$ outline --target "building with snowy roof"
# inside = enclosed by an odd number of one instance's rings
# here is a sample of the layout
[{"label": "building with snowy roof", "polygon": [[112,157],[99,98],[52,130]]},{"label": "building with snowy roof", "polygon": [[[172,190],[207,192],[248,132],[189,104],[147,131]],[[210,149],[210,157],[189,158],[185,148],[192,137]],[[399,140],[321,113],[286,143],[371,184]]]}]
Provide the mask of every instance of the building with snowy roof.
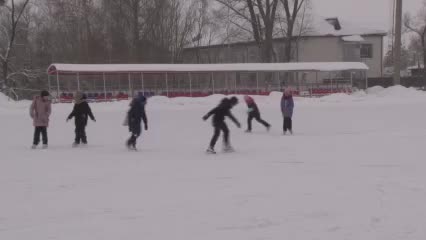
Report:
[{"label": "building with snowy roof", "polygon": [[[386,31],[369,28],[343,21],[336,17],[331,18],[323,18],[313,21],[309,29],[298,38],[297,43],[293,44],[294,48],[291,58],[293,62],[364,62],[369,68],[368,73],[368,77],[381,77],[383,74],[383,40],[386,35]],[[226,41],[220,42],[220,38],[213,41],[206,41],[201,45],[190,47],[185,49],[183,58],[185,63],[247,63],[260,62],[260,58],[259,49],[254,41],[248,39],[245,41]],[[284,58],[285,46],[284,38],[278,37],[274,39],[274,48],[277,62],[283,62]],[[316,76],[301,73],[301,77],[305,80],[314,79]],[[350,73],[339,72],[334,78],[343,78]],[[320,78],[329,78],[329,75],[324,75]]]}]

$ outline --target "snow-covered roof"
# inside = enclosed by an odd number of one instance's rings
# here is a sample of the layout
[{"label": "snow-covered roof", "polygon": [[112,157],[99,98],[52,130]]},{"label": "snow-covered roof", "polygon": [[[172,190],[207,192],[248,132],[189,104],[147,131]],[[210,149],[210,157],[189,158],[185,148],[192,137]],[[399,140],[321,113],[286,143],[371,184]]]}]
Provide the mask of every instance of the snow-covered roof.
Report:
[{"label": "snow-covered roof", "polygon": [[356,70],[368,70],[369,68],[365,63],[357,62],[299,62],[297,63],[248,63],[226,64],[52,64],[48,69],[48,73],[51,75],[58,74],[81,73],[130,73],[134,72],[141,73],[167,73],[190,72],[274,72],[281,71],[285,72],[294,71],[306,72],[310,71],[319,72],[337,71]]},{"label": "snow-covered roof", "polygon": [[[341,19],[337,17],[328,18],[317,16],[313,16],[311,21],[301,35],[304,37],[321,37],[330,36],[339,37],[360,36],[377,35],[385,36],[388,31],[373,28],[369,26],[364,26]],[[244,32],[236,33],[235,36],[228,36],[225,32],[218,34],[214,39],[201,39],[200,44],[188,47],[187,49],[202,47],[221,46],[219,45],[249,43],[254,42],[253,36]],[[283,33],[277,29],[274,39],[280,39],[284,37]],[[296,33],[300,30],[296,29]],[[360,38],[356,39],[360,41]]]},{"label": "snow-covered roof", "polygon": [[418,65],[409,66],[407,69],[408,70],[419,69],[423,69],[424,67],[424,65],[422,64]]},{"label": "snow-covered roof", "polygon": [[304,36],[343,36],[362,35],[360,36],[367,35],[386,35],[387,33],[386,31],[372,28],[368,26],[362,26],[359,24],[352,23],[348,21],[340,19],[341,18],[336,18],[339,23],[340,28],[338,31],[332,23],[326,20],[331,18],[326,18],[316,17],[310,27],[311,30],[305,33]]},{"label": "snow-covered roof", "polygon": [[346,42],[364,42],[365,40],[362,36],[358,35],[352,35],[350,36],[346,36],[342,37],[342,40]]}]

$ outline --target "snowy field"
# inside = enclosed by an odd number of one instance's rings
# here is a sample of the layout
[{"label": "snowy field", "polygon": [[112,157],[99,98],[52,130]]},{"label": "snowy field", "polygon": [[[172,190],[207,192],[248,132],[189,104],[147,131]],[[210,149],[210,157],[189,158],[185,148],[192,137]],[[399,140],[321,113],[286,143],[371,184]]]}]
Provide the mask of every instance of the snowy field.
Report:
[{"label": "snowy field", "polygon": [[[272,124],[271,132],[267,133],[262,126],[254,122],[254,132],[248,135],[243,131],[246,126],[245,104],[239,104],[233,112],[243,125],[239,130],[229,121],[232,142],[237,152],[229,154],[208,155],[204,153],[212,134],[210,122],[202,122],[201,117],[219,102],[222,96],[194,99],[180,98],[171,100],[159,97],[149,99],[147,110],[150,128],[139,140],[139,152],[128,152],[123,145],[129,134],[122,125],[128,102],[91,104],[98,123],[89,122],[88,129],[89,148],[72,149],[74,125],[64,121],[72,108],[71,104],[54,105],[49,132],[49,150],[30,150],[33,128],[28,113],[29,102],[7,103],[3,96],[0,100],[0,152],[0,240],[131,240],[135,239],[158,240],[417,240],[426,239],[426,93],[400,87],[387,89],[375,88],[351,96],[334,95],[318,99],[297,99],[294,118],[294,136],[282,136],[282,119],[279,110],[280,93],[275,93],[268,97],[255,97],[265,120]],[[219,140],[217,150],[222,148]]]}]

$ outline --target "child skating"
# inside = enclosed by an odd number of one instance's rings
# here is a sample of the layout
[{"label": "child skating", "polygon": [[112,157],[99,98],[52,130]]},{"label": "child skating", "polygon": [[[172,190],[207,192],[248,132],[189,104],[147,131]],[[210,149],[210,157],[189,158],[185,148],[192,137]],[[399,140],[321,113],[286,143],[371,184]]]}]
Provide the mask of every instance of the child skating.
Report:
[{"label": "child skating", "polygon": [[47,129],[49,125],[49,119],[51,112],[51,102],[49,99],[49,92],[45,91],[41,91],[40,96],[35,96],[32,103],[30,107],[30,115],[33,120],[33,125],[35,129],[33,138],[33,142],[32,149],[36,149],[40,141],[40,134],[42,137],[43,149],[46,149],[48,146],[48,138]]},{"label": "child skating", "polygon": [[248,109],[248,114],[247,127],[248,125],[246,132],[251,132],[252,130],[252,120],[254,119],[266,127],[266,128],[269,132],[270,126],[270,124],[265,121],[261,118],[260,112],[257,105],[252,97],[248,96],[244,96],[244,99],[247,105]]},{"label": "child skating", "polygon": [[141,94],[139,94],[137,98],[133,99],[130,105],[130,109],[127,114],[127,124],[131,133],[131,134],[130,138],[126,141],[126,146],[127,146],[129,150],[137,150],[136,146],[137,142],[137,138],[141,135],[142,128],[141,127],[141,121],[143,120],[144,124],[144,128],[147,132],[148,128],[148,124],[147,117],[145,110],[145,106],[147,102],[146,97]]},{"label": "child skating", "polygon": [[212,138],[208,150],[207,148],[207,153],[214,154],[216,153],[214,149],[221,132],[223,132],[224,148],[224,152],[231,152],[234,150],[230,144],[229,137],[229,129],[225,121],[225,117],[229,117],[237,126],[239,129],[241,126],[237,119],[232,115],[231,110],[234,106],[238,104],[238,99],[235,97],[231,97],[230,99],[226,98],[222,100],[220,104],[205,115],[202,120],[206,121],[210,116],[214,116],[212,122],[214,129],[214,134]]},{"label": "child skating", "polygon": [[88,118],[89,116],[92,121],[96,122],[95,118],[93,114],[89,105],[86,100],[86,95],[80,92],[77,92],[74,99],[75,102],[73,110],[68,117],[67,120],[68,121],[74,118],[75,122],[75,139],[73,145],[73,147],[77,147],[82,143],[83,145],[87,145],[86,126],[87,126]]},{"label": "child skating", "polygon": [[289,90],[285,90],[282,97],[281,102],[281,109],[283,117],[283,132],[284,136],[289,130],[290,134],[293,134],[292,121],[293,111],[294,107],[294,103],[291,91]]}]

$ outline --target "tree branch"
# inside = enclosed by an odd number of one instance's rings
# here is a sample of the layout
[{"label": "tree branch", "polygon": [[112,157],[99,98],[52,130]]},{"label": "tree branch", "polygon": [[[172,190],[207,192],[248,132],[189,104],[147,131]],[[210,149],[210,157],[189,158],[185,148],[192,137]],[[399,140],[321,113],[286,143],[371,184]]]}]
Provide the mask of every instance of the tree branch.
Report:
[{"label": "tree branch", "polygon": [[219,3],[230,9],[236,14],[248,21],[251,22],[251,19],[242,13],[237,9],[233,6],[223,0],[215,0]]}]

